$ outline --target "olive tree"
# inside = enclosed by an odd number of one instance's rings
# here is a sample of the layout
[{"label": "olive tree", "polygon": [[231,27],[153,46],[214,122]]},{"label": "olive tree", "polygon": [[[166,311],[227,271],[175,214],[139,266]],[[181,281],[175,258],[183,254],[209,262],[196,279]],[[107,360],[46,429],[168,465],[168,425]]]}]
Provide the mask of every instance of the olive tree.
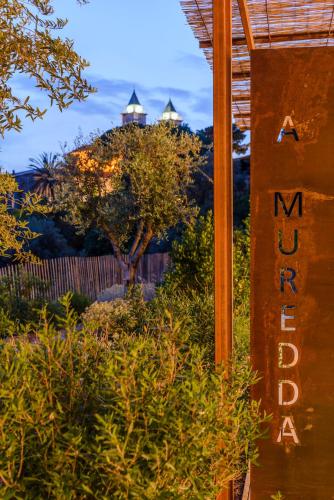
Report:
[{"label": "olive tree", "polygon": [[201,143],[198,137],[181,132],[168,125],[162,123],[144,127],[140,127],[132,124],[115,129],[101,138],[96,138],[90,146],[83,147],[66,156],[65,163],[60,176],[56,196],[58,208],[66,211],[66,217],[83,231],[94,225],[102,230],[110,241],[126,282],[130,284],[134,283],[139,262],[153,237],[162,238],[168,229],[180,222],[185,221],[194,214],[195,209],[188,200],[187,191],[192,181],[192,172],[200,161],[200,153]]},{"label": "olive tree", "polygon": [[[24,75],[31,78],[37,88],[45,91],[48,95],[52,104],[55,103],[61,111],[66,108],[75,100],[84,100],[93,89],[82,76],[82,72],[89,64],[75,52],[72,40],[61,38],[57,33],[66,26],[67,20],[56,18],[53,6],[54,0],[0,0],[0,133],[2,137],[6,131],[14,129],[18,131],[22,128],[21,118],[22,114],[32,119],[42,118],[46,110],[41,109],[36,105],[32,103],[29,95],[23,96],[16,93],[13,86],[14,80],[18,75]],[[82,4],[87,0],[76,0]]]}]

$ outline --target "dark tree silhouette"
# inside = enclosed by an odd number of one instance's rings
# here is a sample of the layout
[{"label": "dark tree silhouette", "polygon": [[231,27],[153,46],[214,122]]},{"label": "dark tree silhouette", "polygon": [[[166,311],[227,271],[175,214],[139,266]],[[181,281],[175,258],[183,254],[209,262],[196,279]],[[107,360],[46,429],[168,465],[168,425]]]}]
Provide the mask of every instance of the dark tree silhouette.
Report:
[{"label": "dark tree silhouette", "polygon": [[[249,147],[249,144],[245,142],[246,137],[246,133],[242,131],[233,123],[232,131],[233,137],[233,152],[239,155],[246,154]],[[213,126],[209,126],[204,129],[198,130],[197,133],[198,136],[201,140],[204,146],[207,148],[213,145]]]}]

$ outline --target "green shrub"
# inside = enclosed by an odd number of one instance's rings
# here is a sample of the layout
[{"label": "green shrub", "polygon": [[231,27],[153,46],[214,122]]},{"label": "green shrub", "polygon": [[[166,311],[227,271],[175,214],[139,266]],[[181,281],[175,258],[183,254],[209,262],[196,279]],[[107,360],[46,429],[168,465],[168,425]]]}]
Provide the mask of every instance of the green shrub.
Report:
[{"label": "green shrub", "polygon": [[23,339],[0,343],[0,497],[8,499],[90,499],[94,498],[141,499],[214,499],[217,491],[231,479],[239,477],[245,471],[248,459],[255,459],[257,454],[253,442],[259,435],[259,425],[262,420],[257,403],[245,403],[245,395],[256,380],[246,362],[234,367],[228,382],[224,374],[209,370],[206,361],[206,349],[190,341],[183,323],[175,320],[167,313],[137,336],[121,334],[112,344],[84,327],[78,331],[68,296],[62,302],[68,312],[62,326],[65,332],[61,335],[44,319],[43,327],[36,331],[36,343],[32,344]]},{"label": "green shrub", "polygon": [[[214,236],[213,217],[210,211],[205,217],[201,216],[193,223],[187,226],[180,241],[174,242],[171,254],[172,265],[170,270],[166,273],[165,280],[165,285],[170,286],[174,289],[181,289],[186,291],[193,290],[200,293],[212,292],[214,288]],[[237,314],[249,314],[249,302],[250,286],[249,282],[250,252],[250,244],[249,217],[244,223],[244,228],[234,229],[234,309]]]},{"label": "green shrub", "polygon": [[5,276],[1,278],[0,283],[0,292],[1,296],[5,293],[9,294],[12,296],[19,296],[23,299],[28,300],[38,299],[39,301],[43,297],[49,288],[51,284],[28,272],[24,272],[18,277],[13,278]]},{"label": "green shrub", "polygon": [[[193,290],[188,292],[168,286],[159,288],[155,299],[151,302],[147,304],[147,312],[141,314],[145,316],[145,321],[154,325],[158,318],[164,315],[167,310],[171,312],[175,320],[182,322],[184,332],[185,330],[191,341],[206,349],[207,356],[207,360],[212,363],[214,362],[215,339],[214,328],[214,297],[212,292],[204,292],[200,294]],[[249,316],[240,310],[234,316],[234,350],[236,358],[240,361],[249,360],[250,344],[250,325]]]},{"label": "green shrub", "polygon": [[201,216],[186,227],[180,241],[174,241],[172,248],[171,255],[172,265],[170,271],[166,273],[165,280],[167,284],[187,290],[191,289],[196,290],[201,292],[205,290],[213,290],[214,242],[213,219],[212,212],[208,212],[206,216]]},{"label": "green shrub", "polygon": [[132,312],[132,306],[131,301],[123,299],[115,299],[114,301],[108,302],[95,302],[83,313],[82,320],[88,329],[90,328],[97,332],[102,333],[111,338],[124,333],[132,334],[137,324],[136,319]]},{"label": "green shrub", "polygon": [[[56,327],[60,327],[66,315],[66,310],[63,304],[63,299],[61,296],[58,301],[46,302],[44,304],[48,320],[54,323]],[[91,304],[91,300],[86,295],[76,292],[68,292],[65,296],[69,298],[71,308],[78,317],[82,316],[84,312]],[[37,312],[38,314],[38,320],[40,319],[41,307]]]},{"label": "green shrub", "polygon": [[176,320],[182,322],[183,327],[183,331],[186,331],[190,341],[206,348],[206,352],[209,360],[214,361],[214,300],[213,293],[208,291],[204,291],[200,294],[194,290],[190,290],[186,292],[177,286],[168,285],[167,287],[162,286],[158,289],[156,297],[151,303],[147,304],[147,312],[146,321],[154,325],[159,317],[162,317],[166,311],[170,312]]},{"label": "green shrub", "polygon": [[9,319],[16,322],[24,323],[28,323],[37,321],[39,316],[39,311],[46,302],[43,298],[45,293],[49,289],[49,284],[37,277],[28,273],[24,273],[18,278],[4,277],[0,279],[0,306],[5,312]]},{"label": "green shrub", "polygon": [[[64,306],[58,301],[51,301],[53,302],[49,302],[45,305],[46,315],[49,321],[53,323],[57,327],[61,325],[66,315],[66,310]],[[41,314],[41,311],[38,313]]]},{"label": "green shrub", "polygon": [[250,353],[250,319],[248,315],[239,313],[234,315],[234,347],[235,355],[240,359],[249,359]]},{"label": "green shrub", "polygon": [[249,315],[250,285],[250,221],[249,217],[244,222],[244,229],[236,229],[234,232],[234,279],[234,308],[236,313],[240,315]]},{"label": "green shrub", "polygon": [[[0,280],[0,308],[8,319],[13,322],[22,324],[35,323],[39,322],[41,309],[46,306],[50,319],[54,320],[59,316],[65,317],[65,310],[58,300],[48,303],[45,296],[51,284],[44,281],[37,276],[27,273],[23,273],[18,277],[13,278],[4,276]],[[71,308],[80,316],[92,302],[86,295],[76,292],[71,292]],[[1,331],[3,332],[5,328],[0,326],[0,335],[4,335]]]},{"label": "green shrub", "polygon": [[92,300],[87,296],[84,294],[77,292],[71,292],[71,306],[78,315],[80,315],[92,304]]},{"label": "green shrub", "polygon": [[15,334],[15,322],[11,320],[5,310],[1,307],[0,308],[0,338],[6,338],[7,336]]}]

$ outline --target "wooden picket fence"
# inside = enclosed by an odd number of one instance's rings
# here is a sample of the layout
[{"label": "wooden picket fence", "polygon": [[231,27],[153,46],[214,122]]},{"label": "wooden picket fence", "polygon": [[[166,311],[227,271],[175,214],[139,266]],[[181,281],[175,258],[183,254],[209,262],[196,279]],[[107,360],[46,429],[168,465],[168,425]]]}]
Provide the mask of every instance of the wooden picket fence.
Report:
[{"label": "wooden picket fence", "polygon": [[[9,281],[9,286],[13,286],[15,282],[20,286],[28,276],[33,276],[48,284],[43,290],[37,285],[31,289],[31,298],[42,295],[46,299],[50,301],[56,300],[68,291],[82,292],[94,301],[100,293],[116,284],[123,284],[123,277],[116,260],[112,255],[93,257],[67,257],[45,260],[37,264],[30,263],[11,265],[0,268],[0,278],[7,277]],[[159,283],[171,260],[167,253],[145,254],[140,262],[137,274],[137,281],[145,283]]]}]

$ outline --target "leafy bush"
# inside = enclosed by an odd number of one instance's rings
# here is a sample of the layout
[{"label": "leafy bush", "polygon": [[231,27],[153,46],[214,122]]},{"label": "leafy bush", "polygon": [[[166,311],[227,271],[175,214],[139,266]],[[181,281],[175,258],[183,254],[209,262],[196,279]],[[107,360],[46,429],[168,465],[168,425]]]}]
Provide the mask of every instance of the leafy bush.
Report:
[{"label": "leafy bush", "polygon": [[39,278],[28,273],[24,273],[18,278],[13,279],[8,277],[4,277],[0,279],[0,306],[10,320],[18,322],[33,322],[38,320],[39,315],[38,311],[45,303],[43,297],[49,286],[50,285]]},{"label": "leafy bush", "polygon": [[81,315],[92,303],[91,299],[87,296],[84,294],[77,292],[71,292],[71,306],[74,311],[79,315]]},{"label": "leafy bush", "polygon": [[[41,198],[36,194],[27,193],[23,194],[19,189],[15,178],[9,174],[0,171],[0,257],[7,258],[13,258],[16,260],[34,260],[33,255],[25,250],[26,245],[39,235],[37,234],[28,227],[27,217],[33,213],[46,213],[49,209],[41,203]],[[1,121],[3,117],[2,113],[3,107],[0,106]],[[3,105],[2,97],[0,95],[0,100]],[[3,127],[0,121],[0,129]]]},{"label": "leafy bush", "polygon": [[243,229],[236,229],[234,232],[234,307],[236,313],[247,316],[249,313],[250,287],[250,220],[249,217],[245,220]]},{"label": "leafy bush", "polygon": [[125,299],[117,298],[111,301],[93,303],[84,313],[81,317],[87,327],[96,328],[98,332],[108,335],[110,338],[121,333],[135,334],[139,335],[148,328],[154,330],[157,324],[167,311],[172,315],[175,321],[182,322],[183,333],[187,335],[190,341],[199,345],[206,349],[210,359],[213,360],[214,344],[214,301],[213,294],[208,292],[199,295],[194,291],[186,292],[171,285],[159,287],[154,299],[146,302],[144,298],[144,285],[136,285],[128,294]]},{"label": "leafy bush", "polygon": [[115,299],[114,301],[108,302],[95,302],[83,313],[82,318],[87,327],[104,334],[113,337],[125,332],[129,333],[133,332],[137,324],[137,320],[133,313],[131,301],[123,299]]},{"label": "leafy bush", "polygon": [[[13,278],[4,276],[0,280],[0,308],[7,319],[18,324],[27,323],[35,323],[39,321],[41,309],[46,306],[49,318],[54,320],[58,316],[64,317],[65,311],[63,307],[59,301],[48,302],[45,296],[49,288],[50,284],[44,281],[37,276],[27,273],[23,273],[18,277]],[[72,309],[80,316],[92,302],[86,295],[76,292],[70,292]],[[5,326],[0,326],[0,336],[5,330]],[[4,316],[3,316],[0,315],[0,323],[2,317],[4,322]]]},{"label": "leafy bush", "polygon": [[[234,367],[231,378],[227,381],[224,374],[207,369],[205,349],[190,341],[183,323],[166,314],[139,335],[135,336],[121,334],[118,340],[112,343],[95,335],[85,326],[79,331],[70,308],[70,296],[62,301],[68,313],[63,323],[64,334],[60,335],[44,316],[44,326],[36,332],[36,342],[32,344],[22,339],[0,344],[0,498],[31,499],[41,498],[68,499],[115,498],[122,499],[135,498],[146,499],[171,498],[194,499],[215,498],[217,491],[231,479],[239,477],[247,466],[248,459],[255,459],[257,454],[252,442],[259,436],[259,425],[262,421],[257,403],[245,404],[245,395],[255,378],[246,362]],[[217,448],[217,440],[225,444]]]},{"label": "leafy bush", "polygon": [[[49,321],[53,323],[56,327],[59,327],[64,319],[66,315],[66,311],[63,305],[58,301],[51,301],[53,302],[48,302],[45,306],[46,315]],[[39,319],[41,314],[41,310],[39,310]]]},{"label": "leafy bush", "polygon": [[[61,327],[62,323],[66,316],[66,310],[63,304],[63,297],[61,297],[57,300],[59,301],[45,302],[45,308],[47,319],[53,323],[57,328]],[[77,292],[73,292],[69,291],[65,296],[69,299],[71,308],[78,318],[82,316],[82,315],[91,304],[93,302],[85,295]],[[37,312],[39,320],[40,318],[41,308]]]},{"label": "leafy bush", "polygon": [[41,279],[37,276],[26,272],[21,274],[20,277],[13,278],[5,276],[1,278],[0,283],[0,295],[3,297],[8,297],[11,295],[20,295],[21,298],[27,300],[37,299],[41,299],[50,286],[50,284]]},{"label": "leafy bush", "polygon": [[164,315],[165,311],[169,311],[173,316],[176,321],[182,322],[183,328],[187,333],[191,342],[196,343],[205,348],[208,359],[213,362],[214,358],[214,300],[213,293],[207,291],[199,294],[194,290],[186,291],[170,285],[167,287],[164,286],[159,288],[155,299],[147,305],[147,312],[146,321],[154,324],[158,318]]},{"label": "leafy bush", "polygon": [[[186,292],[175,287],[168,286],[159,288],[156,298],[151,303],[147,304],[147,311],[141,314],[145,316],[145,321],[153,325],[166,311],[170,311],[176,321],[182,322],[183,330],[189,337],[190,341],[197,344],[206,350],[207,361],[213,364],[214,360],[215,343],[214,322],[214,297],[212,292],[204,292],[200,294],[193,290]],[[249,360],[250,342],[250,327],[249,316],[240,308],[234,316],[234,351],[236,359],[241,362]]]},{"label": "leafy bush", "polygon": [[[192,290],[202,293],[207,291],[212,293],[214,286],[214,236],[213,217],[211,211],[205,216],[201,216],[193,223],[187,226],[180,241],[174,242],[171,254],[172,266],[165,276],[165,282],[167,286],[188,291]],[[248,314],[249,310],[249,299],[250,287],[249,282],[250,246],[249,217],[244,223],[244,228],[234,229],[234,304],[235,312],[239,314]]]},{"label": "leafy bush", "polygon": [[4,338],[15,333],[15,322],[9,318],[8,314],[1,306],[0,308],[0,338]]},{"label": "leafy bush", "polygon": [[201,292],[205,290],[213,290],[214,246],[214,240],[213,219],[212,212],[208,212],[206,216],[200,216],[196,221],[191,223],[185,228],[181,241],[174,241],[171,254],[172,266],[165,278],[166,283],[185,289],[193,289]]}]

